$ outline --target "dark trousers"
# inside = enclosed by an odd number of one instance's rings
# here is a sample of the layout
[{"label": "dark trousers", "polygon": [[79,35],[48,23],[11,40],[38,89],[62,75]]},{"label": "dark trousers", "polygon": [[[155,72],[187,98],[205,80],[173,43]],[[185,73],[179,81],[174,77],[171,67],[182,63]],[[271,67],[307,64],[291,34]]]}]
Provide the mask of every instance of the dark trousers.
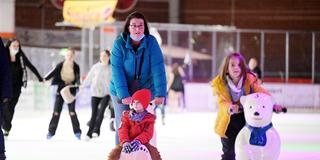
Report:
[{"label": "dark trousers", "polygon": [[221,156],[222,160],[235,160],[235,141],[238,134],[243,127],[244,127],[245,123],[244,113],[238,113],[240,114],[235,114],[231,116],[230,122],[227,129],[226,134],[226,136],[229,138],[221,138],[222,148],[223,153]]},{"label": "dark trousers", "polygon": [[[56,130],[58,125],[61,113],[64,102],[64,101],[60,94],[57,94],[56,97],[54,106],[54,110],[49,126],[49,133],[52,133],[50,134],[55,135]],[[71,120],[74,134],[75,133],[81,133],[79,121],[77,117],[77,115],[75,111],[75,101],[71,102],[73,103],[68,104],[69,113]]]},{"label": "dark trousers", "polygon": [[[107,107],[109,106],[109,109],[111,114],[111,118],[113,118],[115,117],[114,110],[112,106],[111,99],[110,95],[108,95],[104,97],[93,97],[91,98],[91,102],[92,112],[89,124],[89,129],[87,133],[87,136],[92,137],[92,133],[97,133],[99,136],[100,134],[100,130],[102,122],[104,117],[104,113]],[[100,103],[100,108],[99,106]]]},{"label": "dark trousers", "polygon": [[[5,158],[5,150],[4,137],[2,129],[0,129],[0,160],[6,159]],[[2,102],[0,102],[0,126],[3,122],[3,109],[4,105],[3,107]]]},{"label": "dark trousers", "polygon": [[2,126],[4,130],[9,131],[11,130],[12,126],[12,121],[14,114],[16,105],[19,99],[21,92],[17,92],[13,95],[12,99],[10,99],[8,103],[6,103],[3,107],[3,126]]}]

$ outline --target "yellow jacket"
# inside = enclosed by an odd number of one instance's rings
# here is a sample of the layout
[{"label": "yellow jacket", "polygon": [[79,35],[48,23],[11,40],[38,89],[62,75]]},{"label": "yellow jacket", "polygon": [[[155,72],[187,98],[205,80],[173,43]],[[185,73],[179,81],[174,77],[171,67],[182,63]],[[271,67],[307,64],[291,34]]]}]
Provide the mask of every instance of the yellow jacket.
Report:
[{"label": "yellow jacket", "polygon": [[[232,103],[231,97],[228,90],[227,84],[225,83],[220,75],[217,76],[217,77],[212,80],[211,84],[213,88],[213,92],[217,99],[218,106],[218,110],[217,117],[215,122],[215,126],[214,128],[216,133],[221,137],[228,138],[225,134],[230,121],[229,107],[233,104]],[[249,94],[250,92],[250,85],[253,93],[258,92],[262,92],[270,95],[267,90],[266,90],[260,86],[257,82],[257,78],[253,75],[251,73],[247,73],[244,84],[244,88],[245,94]]]}]

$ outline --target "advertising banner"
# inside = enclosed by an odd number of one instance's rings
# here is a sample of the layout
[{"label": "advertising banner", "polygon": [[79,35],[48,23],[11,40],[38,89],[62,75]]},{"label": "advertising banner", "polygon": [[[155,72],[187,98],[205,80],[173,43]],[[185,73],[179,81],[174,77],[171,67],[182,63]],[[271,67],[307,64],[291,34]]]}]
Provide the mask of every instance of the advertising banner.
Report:
[{"label": "advertising banner", "polygon": [[63,13],[64,21],[68,22],[82,28],[93,28],[98,25],[102,23],[110,23],[114,22],[112,15],[115,9],[117,2],[117,0],[94,0],[90,1],[68,0],[64,2],[63,11]]}]

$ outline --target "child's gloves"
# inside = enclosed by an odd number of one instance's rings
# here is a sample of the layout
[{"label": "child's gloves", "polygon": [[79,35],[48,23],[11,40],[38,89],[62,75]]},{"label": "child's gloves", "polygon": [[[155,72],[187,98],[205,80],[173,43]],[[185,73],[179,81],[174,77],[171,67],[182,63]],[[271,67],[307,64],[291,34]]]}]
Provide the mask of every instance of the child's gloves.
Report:
[{"label": "child's gloves", "polygon": [[140,148],[139,147],[141,144],[139,140],[134,140],[131,142],[131,146],[132,152],[136,151]]},{"label": "child's gloves", "polygon": [[131,148],[131,144],[129,142],[125,142],[122,146],[123,147],[122,152],[129,153],[130,153],[132,149]]}]

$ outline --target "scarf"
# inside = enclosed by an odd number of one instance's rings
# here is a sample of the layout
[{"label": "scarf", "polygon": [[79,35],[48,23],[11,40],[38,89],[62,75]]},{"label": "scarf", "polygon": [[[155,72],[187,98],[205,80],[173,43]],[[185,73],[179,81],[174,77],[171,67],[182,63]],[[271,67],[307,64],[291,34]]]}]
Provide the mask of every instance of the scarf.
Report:
[{"label": "scarf", "polygon": [[236,85],[235,85],[229,76],[226,76],[227,81],[228,85],[232,90],[233,91],[237,93],[240,93],[242,89],[243,77],[241,77],[236,87]]},{"label": "scarf", "polygon": [[141,122],[147,114],[148,112],[146,110],[142,112],[138,113],[132,109],[131,108],[129,115],[130,120],[137,122]]},{"label": "scarf", "polygon": [[251,145],[261,146],[265,146],[267,141],[266,132],[269,129],[273,127],[272,123],[271,123],[264,127],[256,127],[250,126],[247,122],[245,126],[251,131],[250,139],[249,141]]}]

